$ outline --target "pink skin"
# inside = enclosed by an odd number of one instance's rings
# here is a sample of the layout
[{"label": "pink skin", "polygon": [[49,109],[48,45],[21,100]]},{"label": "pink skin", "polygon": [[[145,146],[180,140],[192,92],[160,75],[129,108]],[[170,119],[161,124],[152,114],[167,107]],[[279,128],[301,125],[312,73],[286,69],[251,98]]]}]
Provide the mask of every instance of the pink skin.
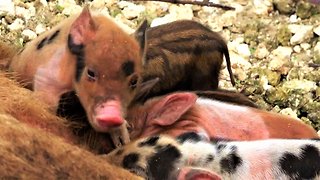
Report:
[{"label": "pink skin", "polygon": [[197,97],[194,93],[174,93],[159,98],[155,98],[148,101],[143,105],[137,106],[129,109],[127,119],[132,128],[130,135],[132,139],[158,134],[166,134],[175,137],[183,133],[192,131],[193,132],[202,133],[209,138],[218,138],[240,140],[252,140],[274,138],[318,138],[317,134],[315,130],[299,121],[285,116],[249,107],[234,105],[212,100],[204,100]]},{"label": "pink skin", "polygon": [[120,126],[124,121],[124,119],[122,117],[122,115],[119,109],[121,109],[121,104],[118,102],[120,101],[110,100],[98,106],[95,110],[95,114],[94,118],[97,122],[97,124],[101,127],[107,127]]},{"label": "pink skin", "polygon": [[199,169],[192,167],[185,167],[180,170],[179,169],[177,180],[222,180],[222,179],[219,175],[214,172],[208,171],[203,169]]}]

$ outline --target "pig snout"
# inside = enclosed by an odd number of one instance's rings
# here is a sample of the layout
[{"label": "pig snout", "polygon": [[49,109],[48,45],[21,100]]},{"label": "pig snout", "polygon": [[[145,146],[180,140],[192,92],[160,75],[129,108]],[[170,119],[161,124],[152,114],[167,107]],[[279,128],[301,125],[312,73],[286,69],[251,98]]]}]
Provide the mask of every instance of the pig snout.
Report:
[{"label": "pig snout", "polygon": [[110,100],[98,105],[95,110],[95,120],[100,129],[108,129],[112,127],[116,127],[122,125],[124,122],[122,115],[121,103],[119,101],[115,100]]},{"label": "pig snout", "polygon": [[221,178],[217,173],[210,171],[208,171],[204,169],[189,167],[184,167],[183,169],[182,167],[178,173],[178,175],[177,180],[222,180],[222,176]]}]

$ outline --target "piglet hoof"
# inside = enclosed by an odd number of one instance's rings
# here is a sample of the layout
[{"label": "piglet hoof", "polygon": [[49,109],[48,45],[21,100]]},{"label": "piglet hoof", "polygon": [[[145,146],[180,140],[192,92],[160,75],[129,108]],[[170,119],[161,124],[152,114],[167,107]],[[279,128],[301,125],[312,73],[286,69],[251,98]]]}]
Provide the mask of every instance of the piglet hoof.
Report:
[{"label": "piglet hoof", "polygon": [[110,131],[110,135],[114,144],[116,148],[121,147],[121,146],[129,143],[130,142],[130,138],[129,133],[127,128],[128,124],[126,121],[120,126],[115,128],[114,128]]}]

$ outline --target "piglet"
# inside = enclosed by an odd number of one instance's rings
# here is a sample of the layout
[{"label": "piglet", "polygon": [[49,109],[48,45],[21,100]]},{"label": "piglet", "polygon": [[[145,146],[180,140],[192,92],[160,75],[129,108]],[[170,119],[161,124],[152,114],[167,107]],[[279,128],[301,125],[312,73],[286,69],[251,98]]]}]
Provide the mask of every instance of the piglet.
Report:
[{"label": "piglet", "polygon": [[153,85],[158,80],[151,80],[142,84],[140,75],[143,49],[137,40],[132,36],[126,33],[110,19],[101,15],[92,15],[86,6],[79,15],[68,18],[27,44],[13,59],[10,65],[10,70],[17,73],[18,79],[23,82],[28,87],[34,90],[56,112],[61,94],[74,90],[86,112],[89,122],[94,129],[99,132],[111,132],[114,142],[118,145],[121,141],[126,144],[129,140],[124,117],[127,107],[135,95],[143,85]]},{"label": "piglet", "polygon": [[209,179],[213,180],[224,179],[224,180],[243,179],[257,180],[264,179],[281,179],[285,180],[298,179],[320,179],[320,139],[274,139],[250,141],[220,141],[208,142],[195,133],[186,137],[184,133],[177,140],[169,136],[161,135],[139,139],[120,149],[114,151],[107,155],[107,160],[132,172],[147,179],[177,179],[181,180],[202,179]]},{"label": "piglet", "polygon": [[209,138],[215,138],[239,140],[251,140],[275,138],[314,138],[318,137],[316,131],[311,127],[300,121],[287,116],[278,114],[255,108],[233,104],[203,97],[199,97],[195,94],[190,92],[178,92],[169,94],[164,96],[151,99],[143,104],[137,104],[129,109],[127,120],[132,127],[130,135],[133,139],[140,137],[144,137],[157,134],[167,134],[173,136],[177,136],[186,132],[192,132],[203,133]]},{"label": "piglet", "polygon": [[140,37],[146,37],[145,41],[145,53],[143,65],[142,78],[144,82],[157,77],[159,78],[159,82],[142,97],[136,98],[140,101],[143,101],[151,97],[157,96],[176,91],[205,90],[218,90],[219,76],[223,61],[225,56],[226,65],[230,76],[232,85],[235,85],[235,82],[231,67],[231,63],[227,44],[224,38],[218,33],[213,31],[204,25],[196,21],[190,20],[180,20],[150,28],[148,28],[146,20],[141,24],[134,35],[139,39],[144,39]]}]

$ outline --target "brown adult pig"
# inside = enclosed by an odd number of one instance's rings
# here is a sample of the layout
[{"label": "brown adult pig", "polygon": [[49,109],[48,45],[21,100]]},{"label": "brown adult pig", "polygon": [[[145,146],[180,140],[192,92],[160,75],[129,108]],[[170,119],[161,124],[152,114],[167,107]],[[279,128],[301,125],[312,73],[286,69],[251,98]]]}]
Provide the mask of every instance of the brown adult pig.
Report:
[{"label": "brown adult pig", "polygon": [[65,140],[42,129],[30,126],[28,123],[23,123],[9,115],[0,113],[0,179],[142,179],[125,170],[111,165],[102,158],[89,152],[84,149],[66,142]]},{"label": "brown adult pig", "polygon": [[18,49],[18,48],[12,45],[8,45],[10,44],[4,42],[0,42],[0,70],[7,70],[7,69],[9,65],[9,63],[11,59],[15,54]]}]

